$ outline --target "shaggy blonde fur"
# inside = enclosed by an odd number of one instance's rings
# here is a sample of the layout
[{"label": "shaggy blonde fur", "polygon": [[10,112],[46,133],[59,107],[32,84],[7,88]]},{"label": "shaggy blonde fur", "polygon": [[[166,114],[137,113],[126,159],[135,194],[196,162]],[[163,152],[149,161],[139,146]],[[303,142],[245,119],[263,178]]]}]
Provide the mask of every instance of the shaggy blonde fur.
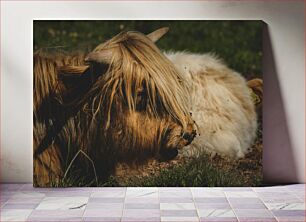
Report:
[{"label": "shaggy blonde fur", "polygon": [[256,136],[257,120],[254,103],[252,101],[251,95],[245,79],[238,73],[230,69],[219,59],[215,56],[210,54],[193,54],[185,52],[179,52],[175,53],[166,53],[166,55],[174,64],[191,86],[189,90],[189,97],[190,99],[188,104],[192,113],[192,117],[198,126],[197,130],[199,134],[190,145],[184,148],[185,153],[189,155],[198,155],[202,150],[214,154],[216,153],[234,158],[242,158],[249,150]]},{"label": "shaggy blonde fur", "polygon": [[[187,106],[188,102],[188,83],[181,74],[177,71],[175,67],[160,51],[151,40],[141,33],[134,32],[121,33],[105,43],[97,46],[95,50],[87,56],[87,61],[105,62],[109,65],[109,70],[104,74],[103,83],[96,82],[97,88],[93,87],[92,92],[96,90],[100,91],[100,95],[92,106],[95,111],[94,116],[100,108],[104,100],[104,107],[107,112],[107,119],[106,128],[110,127],[111,109],[114,99],[115,94],[127,103],[128,108],[131,112],[136,111],[137,101],[139,94],[145,89],[148,97],[147,111],[152,112],[155,116],[159,115],[158,111],[161,107],[157,106],[162,105],[166,113],[163,114],[169,115],[179,122],[185,129],[188,124],[189,110]],[[105,54],[109,57],[104,61],[98,59],[105,58]],[[103,84],[103,88],[98,88]]]},{"label": "shaggy blonde fur", "polygon": [[[105,43],[100,45],[84,58],[83,53],[76,57],[59,55],[47,56],[37,53],[34,57],[34,180],[36,185],[44,186],[61,178],[64,171],[64,160],[69,161],[68,153],[76,154],[80,149],[90,156],[95,164],[98,176],[103,180],[109,176],[118,162],[141,163],[152,157],[172,158],[177,154],[177,150],[189,144],[195,136],[193,121],[189,113],[188,100],[188,83],[172,64],[147,36],[137,32],[127,32],[119,34]],[[81,169],[84,164],[81,160],[78,164]]]}]

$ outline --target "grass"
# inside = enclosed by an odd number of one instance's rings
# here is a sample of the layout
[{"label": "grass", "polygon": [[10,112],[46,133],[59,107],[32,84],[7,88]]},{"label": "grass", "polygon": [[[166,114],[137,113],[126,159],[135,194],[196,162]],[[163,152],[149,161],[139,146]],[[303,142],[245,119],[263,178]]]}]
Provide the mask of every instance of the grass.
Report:
[{"label": "grass", "polygon": [[[97,45],[112,37],[121,31],[136,30],[147,33],[164,26],[170,27],[170,32],[157,43],[158,47],[167,51],[181,51],[185,50],[198,53],[211,52],[215,53],[225,60],[229,66],[241,73],[248,79],[256,77],[262,77],[262,69],[261,65],[262,53],[262,31],[263,23],[259,21],[34,21],[34,51],[39,49],[48,51],[65,52],[78,50],[87,51],[91,50]],[[208,156],[203,154],[200,158],[193,159],[182,165],[176,165],[166,169],[163,169],[154,176],[138,177],[132,177],[123,182],[118,180],[118,178],[111,176],[105,181],[100,181],[96,182],[94,177],[85,170],[77,168],[74,163],[70,164],[75,154],[72,150],[79,150],[75,147],[72,149],[68,142],[67,152],[66,169],[68,169],[66,177],[57,183],[52,184],[52,186],[259,186],[262,180],[261,155],[260,151],[256,160],[249,164],[256,168],[250,171],[247,182],[245,173],[249,170],[247,166],[238,164],[228,167],[224,166],[225,161],[219,160],[218,165]],[[258,132],[258,140],[261,140],[261,128]]]},{"label": "grass", "polygon": [[34,21],[34,50],[42,49],[56,51],[91,50],[96,46],[122,31],[135,30],[145,33],[149,33],[158,28],[166,26],[170,27],[170,31],[156,44],[163,50],[183,51],[185,50],[198,53],[211,52],[215,53],[223,58],[229,66],[243,74],[248,78],[252,78],[256,76],[261,76],[262,72],[261,64],[262,54],[262,32],[263,22],[259,21],[132,21],[127,20],[123,21]]},{"label": "grass", "polygon": [[131,177],[123,182],[118,180],[115,176],[110,176],[107,181],[100,181],[96,183],[94,178],[89,179],[85,177],[80,177],[80,172],[75,171],[68,177],[62,180],[55,186],[93,186],[112,187],[116,186],[151,187],[204,187],[227,186],[260,186],[262,183],[262,174],[260,170],[253,174],[250,180],[246,180],[245,176],[239,166],[234,168],[223,169],[214,165],[213,160],[207,155],[204,154],[198,158],[193,159],[185,164],[175,166],[165,169],[163,169],[154,176],[138,177]]},{"label": "grass", "polygon": [[[153,186],[168,187],[166,186],[175,187],[204,187],[227,186],[246,186],[243,176],[239,170],[232,170],[222,169],[215,167],[211,161],[209,156],[203,154],[200,158],[194,159],[185,165],[173,167],[173,168],[162,170],[159,175],[140,179],[136,178],[132,179],[121,185],[126,186],[146,186],[150,187]],[[251,185],[258,186],[261,180],[260,178],[255,178]]]}]

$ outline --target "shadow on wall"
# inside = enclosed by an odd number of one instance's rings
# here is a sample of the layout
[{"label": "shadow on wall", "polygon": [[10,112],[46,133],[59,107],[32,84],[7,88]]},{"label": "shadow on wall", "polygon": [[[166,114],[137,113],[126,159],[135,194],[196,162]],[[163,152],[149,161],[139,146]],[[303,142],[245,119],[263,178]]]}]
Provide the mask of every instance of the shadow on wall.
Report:
[{"label": "shadow on wall", "polygon": [[263,141],[264,145],[263,154],[263,160],[264,182],[267,183],[296,183],[298,180],[295,162],[293,154],[292,145],[289,133],[285,109],[276,66],[273,51],[273,45],[271,41],[269,29],[268,25],[265,25],[263,29],[263,76],[264,80],[263,119]]}]

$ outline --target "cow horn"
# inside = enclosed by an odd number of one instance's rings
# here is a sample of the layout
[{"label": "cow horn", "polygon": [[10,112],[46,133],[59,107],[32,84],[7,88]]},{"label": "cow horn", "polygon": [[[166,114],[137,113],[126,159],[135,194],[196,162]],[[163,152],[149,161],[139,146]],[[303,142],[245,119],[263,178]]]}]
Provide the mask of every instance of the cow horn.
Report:
[{"label": "cow horn", "polygon": [[94,51],[89,53],[85,58],[85,62],[94,62],[99,63],[110,64],[112,62],[112,58],[114,58],[114,53],[116,53],[116,50],[114,49],[103,49],[105,50]]},{"label": "cow horn", "polygon": [[154,42],[158,41],[159,39],[169,31],[169,27],[164,27],[159,29],[158,29],[148,34],[147,33],[147,37],[153,41]]}]

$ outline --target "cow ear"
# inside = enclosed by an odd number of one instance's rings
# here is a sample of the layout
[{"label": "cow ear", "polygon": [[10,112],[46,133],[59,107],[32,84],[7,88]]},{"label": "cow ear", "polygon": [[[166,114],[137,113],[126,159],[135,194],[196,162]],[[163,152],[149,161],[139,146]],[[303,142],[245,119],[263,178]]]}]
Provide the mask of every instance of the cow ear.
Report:
[{"label": "cow ear", "polygon": [[59,74],[59,75],[68,76],[72,75],[73,76],[77,75],[81,75],[85,73],[88,69],[90,67],[86,65],[76,66],[69,65],[65,66],[61,66],[57,68],[57,70]]},{"label": "cow ear", "polygon": [[169,31],[169,27],[164,27],[159,29],[158,29],[148,34],[147,33],[147,37],[153,41],[154,42],[156,42],[164,35]]},{"label": "cow ear", "polygon": [[116,55],[117,51],[115,48],[110,48],[112,49],[107,49],[96,51],[90,52],[85,58],[85,62],[94,62],[99,63],[110,64],[115,57],[116,59]]}]

